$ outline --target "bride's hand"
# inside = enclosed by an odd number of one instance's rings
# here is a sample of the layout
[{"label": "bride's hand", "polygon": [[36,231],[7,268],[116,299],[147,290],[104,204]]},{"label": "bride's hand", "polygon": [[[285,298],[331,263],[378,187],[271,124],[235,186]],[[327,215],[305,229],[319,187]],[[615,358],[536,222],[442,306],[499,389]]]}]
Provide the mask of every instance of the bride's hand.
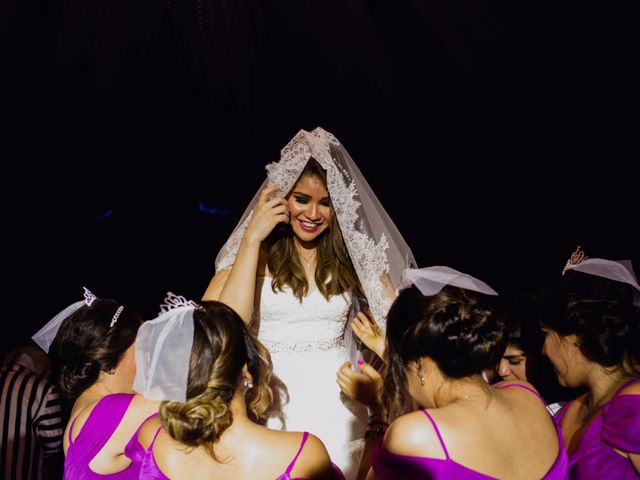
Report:
[{"label": "bride's hand", "polygon": [[[384,360],[385,348],[385,339],[378,325],[362,312],[358,312],[357,316],[352,321],[352,328],[357,337],[371,350],[382,359]],[[371,311],[369,310],[369,315],[371,315]]]},{"label": "bride's hand", "polygon": [[271,186],[266,188],[261,192],[259,200],[254,210],[253,214],[243,238],[245,241],[254,242],[262,242],[271,232],[278,223],[289,223],[289,213],[287,200],[282,197],[276,196],[270,199],[268,198],[279,189],[275,186]]}]

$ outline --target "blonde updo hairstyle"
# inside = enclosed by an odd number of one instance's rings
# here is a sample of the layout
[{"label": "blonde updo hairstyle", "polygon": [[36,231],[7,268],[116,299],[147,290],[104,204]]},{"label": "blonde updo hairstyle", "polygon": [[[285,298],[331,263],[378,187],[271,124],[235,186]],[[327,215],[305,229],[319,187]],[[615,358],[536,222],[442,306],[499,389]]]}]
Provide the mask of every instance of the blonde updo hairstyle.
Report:
[{"label": "blonde updo hairstyle", "polygon": [[270,356],[267,350],[248,329],[236,312],[220,301],[201,302],[203,309],[194,310],[194,336],[185,403],[177,402],[163,402],[160,408],[161,423],[166,432],[175,440],[189,447],[204,446],[215,460],[213,445],[233,422],[230,403],[237,389],[244,388],[242,380],[242,368],[246,364],[253,380],[253,387],[247,390],[245,398],[250,412],[257,418],[261,418],[271,402],[272,395],[269,384],[272,368]]}]

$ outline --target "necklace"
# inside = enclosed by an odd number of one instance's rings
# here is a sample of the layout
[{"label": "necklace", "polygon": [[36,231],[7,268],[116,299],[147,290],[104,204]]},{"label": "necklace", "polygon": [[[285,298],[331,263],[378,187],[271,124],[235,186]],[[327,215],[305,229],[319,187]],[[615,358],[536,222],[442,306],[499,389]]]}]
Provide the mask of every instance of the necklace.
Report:
[{"label": "necklace", "polygon": [[303,262],[305,266],[305,270],[310,270],[312,266],[312,262],[315,260],[315,256],[313,252],[308,258],[303,255],[301,250],[298,250],[298,255],[299,257]]}]

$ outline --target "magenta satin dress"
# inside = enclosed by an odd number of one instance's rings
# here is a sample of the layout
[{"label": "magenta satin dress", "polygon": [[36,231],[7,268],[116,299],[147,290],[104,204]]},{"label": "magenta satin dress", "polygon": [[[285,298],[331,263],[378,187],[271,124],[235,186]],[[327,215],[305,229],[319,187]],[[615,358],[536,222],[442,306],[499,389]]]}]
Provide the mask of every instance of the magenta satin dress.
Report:
[{"label": "magenta satin dress", "polygon": [[[590,479],[603,478],[621,480],[638,480],[640,477],[628,458],[616,452],[614,448],[631,453],[640,454],[640,394],[629,394],[619,395],[620,390],[632,383],[640,381],[637,377],[619,388],[609,402],[605,404],[602,410],[602,414],[594,418],[588,426],[581,439],[576,450],[569,456],[569,470],[571,479]],[[558,414],[556,418],[559,425],[572,401],[567,404]]]},{"label": "magenta satin dress", "polygon": [[100,399],[93,409],[76,438],[72,441],[71,434],[75,418],[69,431],[69,444],[64,466],[64,480],[138,480],[144,450],[137,440],[138,428],[125,448],[124,453],[133,462],[125,470],[111,474],[97,474],[90,469],[89,464],[105,445],[119,425],[135,395],[121,393],[108,395]]},{"label": "magenta satin dress", "polygon": [[[156,463],[153,453],[153,447],[156,438],[161,429],[159,428],[156,432],[152,441],[145,453],[140,472],[140,478],[147,480],[170,480],[159,468]],[[300,455],[309,436],[309,432],[304,432],[302,440],[298,451],[284,472],[274,480],[306,480],[300,477],[291,477],[291,473],[299,456]],[[335,480],[344,480],[344,477],[336,465],[332,465]],[[256,471],[259,472],[259,466],[256,466]],[[255,478],[260,478],[258,473]]]},{"label": "magenta satin dress", "polygon": [[[373,452],[372,459],[372,468],[376,475],[385,480],[410,480],[414,479],[427,480],[496,480],[495,478],[481,473],[467,467],[451,459],[436,423],[427,411],[422,410],[426,417],[431,423],[436,433],[445,454],[446,459],[439,459],[423,457],[398,455],[385,450],[380,443]],[[568,478],[568,459],[559,428],[556,424],[556,429],[559,448],[558,454],[554,463],[542,479],[546,480],[564,480]],[[537,392],[523,385],[515,384],[507,384],[495,388],[505,388],[511,386],[523,388],[535,394],[544,402]]]}]

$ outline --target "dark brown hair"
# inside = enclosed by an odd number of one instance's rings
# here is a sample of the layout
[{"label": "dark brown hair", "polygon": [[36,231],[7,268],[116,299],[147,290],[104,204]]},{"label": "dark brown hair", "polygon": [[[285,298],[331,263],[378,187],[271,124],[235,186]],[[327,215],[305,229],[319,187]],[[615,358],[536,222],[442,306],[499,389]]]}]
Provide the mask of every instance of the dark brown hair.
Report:
[{"label": "dark brown hair", "polygon": [[565,273],[554,288],[546,291],[543,313],[540,323],[563,336],[575,334],[580,351],[588,360],[606,367],[617,368],[630,375],[640,375],[640,313],[633,303],[634,290],[630,285],[601,277],[570,270]]},{"label": "dark brown hair", "polygon": [[124,307],[116,322],[111,325],[114,315],[120,306],[116,301],[109,299],[95,299],[90,306],[83,306],[62,322],[50,349],[53,365],[54,376],[64,396],[73,400],[98,380],[100,372],[108,372],[119,364],[125,352],[135,341],[137,332],[143,321],[140,312]]},{"label": "dark brown hair", "polygon": [[506,337],[502,323],[492,307],[482,296],[456,287],[446,286],[437,294],[425,297],[414,285],[401,291],[388,312],[386,337],[389,359],[385,379],[385,401],[390,411],[398,413],[405,402],[404,392],[407,386],[406,369],[409,363],[425,356],[433,360],[445,376],[458,379],[478,374],[487,369],[496,367],[506,347]]}]

